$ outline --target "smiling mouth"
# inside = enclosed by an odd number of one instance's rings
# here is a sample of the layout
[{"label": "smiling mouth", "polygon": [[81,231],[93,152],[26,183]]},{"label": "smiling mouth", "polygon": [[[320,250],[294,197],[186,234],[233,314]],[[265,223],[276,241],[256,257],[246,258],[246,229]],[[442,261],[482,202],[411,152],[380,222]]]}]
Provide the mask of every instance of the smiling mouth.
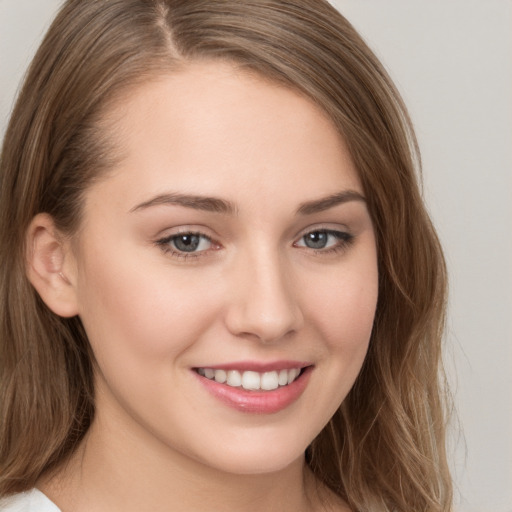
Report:
[{"label": "smiling mouth", "polygon": [[199,374],[207,379],[235,388],[240,388],[249,391],[270,391],[290,385],[300,376],[305,368],[294,368],[263,372],[249,371],[216,369],[208,368],[198,368],[194,370]]}]

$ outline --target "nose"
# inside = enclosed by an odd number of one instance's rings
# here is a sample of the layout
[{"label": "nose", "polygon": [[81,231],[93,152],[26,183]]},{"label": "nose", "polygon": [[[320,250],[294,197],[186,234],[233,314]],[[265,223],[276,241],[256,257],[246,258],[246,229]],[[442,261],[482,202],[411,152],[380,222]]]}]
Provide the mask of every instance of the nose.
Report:
[{"label": "nose", "polygon": [[245,257],[233,276],[232,288],[234,292],[230,301],[226,317],[226,322],[228,330],[237,337],[253,338],[265,343],[275,342],[297,331],[302,327],[304,319],[299,303],[297,291],[287,264],[277,255],[264,254]]}]

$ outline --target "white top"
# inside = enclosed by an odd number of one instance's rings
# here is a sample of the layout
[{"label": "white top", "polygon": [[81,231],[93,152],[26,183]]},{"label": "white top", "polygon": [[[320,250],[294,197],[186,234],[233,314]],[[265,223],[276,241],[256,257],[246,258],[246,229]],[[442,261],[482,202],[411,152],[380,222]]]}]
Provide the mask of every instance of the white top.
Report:
[{"label": "white top", "polygon": [[59,508],[52,502],[40,491],[36,489],[32,489],[32,490],[0,499],[0,512],[61,512]]}]

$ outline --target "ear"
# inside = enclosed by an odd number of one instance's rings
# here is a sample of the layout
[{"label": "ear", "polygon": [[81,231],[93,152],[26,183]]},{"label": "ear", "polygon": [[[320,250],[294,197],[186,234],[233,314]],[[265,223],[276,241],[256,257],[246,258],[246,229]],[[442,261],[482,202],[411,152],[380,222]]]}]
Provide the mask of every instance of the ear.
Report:
[{"label": "ear", "polygon": [[51,216],[47,214],[38,214],[32,221],[27,231],[26,240],[26,269],[28,278],[44,302],[53,312],[62,317],[71,317],[78,314],[78,306],[74,282],[76,274],[74,260],[68,240],[58,232]]}]

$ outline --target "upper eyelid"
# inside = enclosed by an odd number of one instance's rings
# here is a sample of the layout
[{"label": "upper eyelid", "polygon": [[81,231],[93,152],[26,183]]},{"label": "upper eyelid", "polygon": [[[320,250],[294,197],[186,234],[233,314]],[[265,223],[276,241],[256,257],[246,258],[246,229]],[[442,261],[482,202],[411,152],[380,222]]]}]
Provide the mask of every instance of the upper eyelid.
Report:
[{"label": "upper eyelid", "polygon": [[170,227],[160,230],[159,233],[153,239],[158,240],[186,234],[191,234],[203,236],[211,240],[214,240],[221,237],[213,230],[205,226],[199,225],[185,225],[169,228]]},{"label": "upper eyelid", "polygon": [[156,243],[163,244],[167,243],[180,236],[187,235],[192,235],[202,237],[210,242],[215,245],[220,245],[215,239],[208,235],[204,233],[196,231],[187,230],[182,231],[159,237],[157,237]]},{"label": "upper eyelid", "polygon": [[[296,244],[305,238],[309,234],[321,232],[325,232],[329,235],[336,237],[341,242],[348,241],[354,238],[353,234],[347,230],[332,229],[328,229],[324,228],[325,229],[316,229],[310,230],[305,232],[297,238],[295,240],[293,243]],[[343,236],[336,236],[341,235]]]},{"label": "upper eyelid", "polygon": [[[225,238],[232,240],[232,236],[227,237],[219,234],[214,230],[208,226],[192,224],[163,229],[159,234],[154,237],[155,242],[169,241],[174,237],[186,234],[191,234],[204,237],[216,245],[223,245],[219,240]],[[347,224],[329,223],[325,223],[313,224],[306,227],[297,232],[294,236],[292,242],[294,244],[303,237],[310,233],[321,231],[326,231],[332,233],[344,233],[348,235],[354,236],[353,232]]]},{"label": "upper eyelid", "polygon": [[305,236],[312,233],[316,233],[320,232],[321,233],[323,232],[334,235],[337,234],[342,234],[351,235],[350,231],[345,229],[321,228],[317,228],[319,229],[313,229],[304,231],[297,239],[303,238]]},{"label": "upper eyelid", "polygon": [[194,251],[190,252],[182,251],[176,248],[172,247],[171,243],[173,239],[182,235],[186,235],[188,234],[200,236],[208,240],[211,246],[218,245],[212,238],[202,233],[186,230],[181,232],[175,233],[159,238],[154,242],[164,253],[177,260],[198,260],[199,258],[207,256],[212,251],[212,247],[199,251]]},{"label": "upper eyelid", "polygon": [[296,239],[299,239],[308,234],[313,232],[324,231],[334,233],[343,233],[352,234],[352,230],[346,225],[342,225],[338,224],[334,225],[330,223],[325,224],[311,225],[299,231],[299,235],[296,235]]},{"label": "upper eyelid", "polygon": [[[167,228],[163,230],[155,236],[155,241],[166,239],[171,239],[176,236],[187,234],[199,235],[217,243],[219,238],[226,238],[218,234],[213,230],[204,226],[185,226],[187,225],[173,228]],[[325,231],[335,233],[342,233],[353,234],[351,229],[346,225],[339,225],[334,226],[329,223],[326,224],[312,225],[302,229],[294,236],[294,240],[297,240],[310,233],[321,231]],[[169,231],[174,230],[176,231],[169,232]]]}]

